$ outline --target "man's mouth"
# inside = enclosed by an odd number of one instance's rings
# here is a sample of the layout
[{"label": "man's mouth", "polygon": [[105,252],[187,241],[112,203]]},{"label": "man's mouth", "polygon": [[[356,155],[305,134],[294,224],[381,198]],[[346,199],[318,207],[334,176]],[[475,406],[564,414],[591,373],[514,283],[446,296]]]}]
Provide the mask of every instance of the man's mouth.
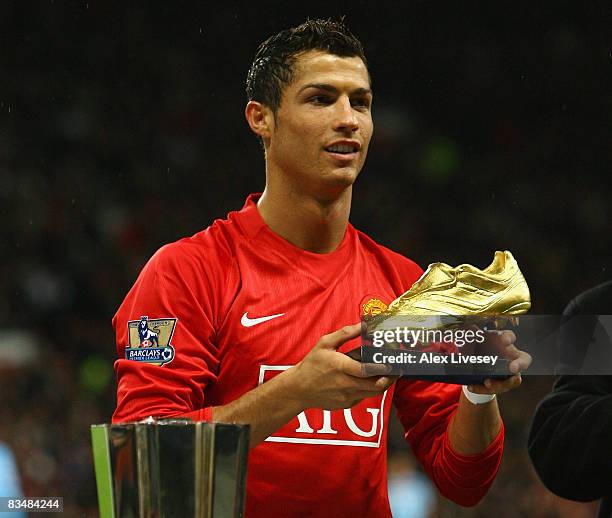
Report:
[{"label": "man's mouth", "polygon": [[337,144],[325,148],[325,150],[332,153],[343,154],[343,155],[355,153],[358,151],[358,146],[353,144]]}]

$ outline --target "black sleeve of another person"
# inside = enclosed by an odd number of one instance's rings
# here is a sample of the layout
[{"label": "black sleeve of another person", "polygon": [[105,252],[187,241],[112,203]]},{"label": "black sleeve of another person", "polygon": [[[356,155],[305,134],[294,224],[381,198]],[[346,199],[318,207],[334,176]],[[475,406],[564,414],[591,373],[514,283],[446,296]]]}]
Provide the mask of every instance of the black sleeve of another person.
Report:
[{"label": "black sleeve of another person", "polygon": [[[612,376],[603,375],[583,376],[562,375],[556,380],[552,392],[541,401],[536,410],[529,435],[528,450],[536,470],[545,485],[554,493],[565,498],[581,501],[589,501],[612,496]],[[568,305],[564,315],[612,314],[612,281],[585,292]],[[561,334],[561,346],[575,347],[575,344],[563,344],[568,339]]]}]

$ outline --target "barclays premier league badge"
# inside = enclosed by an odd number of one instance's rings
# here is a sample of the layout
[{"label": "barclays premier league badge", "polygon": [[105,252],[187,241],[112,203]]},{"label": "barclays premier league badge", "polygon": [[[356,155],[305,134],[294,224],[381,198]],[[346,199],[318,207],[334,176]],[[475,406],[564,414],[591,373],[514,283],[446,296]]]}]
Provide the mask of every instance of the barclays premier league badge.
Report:
[{"label": "barclays premier league badge", "polygon": [[176,318],[150,319],[146,316],[141,316],[140,320],[128,321],[128,328],[129,346],[125,350],[125,359],[141,362],[151,363],[157,365],[163,365],[172,361],[175,354],[171,341],[177,319]]}]

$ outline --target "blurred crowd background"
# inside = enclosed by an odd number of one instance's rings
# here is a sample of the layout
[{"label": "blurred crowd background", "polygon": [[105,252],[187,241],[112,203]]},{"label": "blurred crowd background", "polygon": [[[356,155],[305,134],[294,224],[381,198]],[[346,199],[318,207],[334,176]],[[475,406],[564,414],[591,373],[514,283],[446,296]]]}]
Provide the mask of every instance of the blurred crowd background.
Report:
[{"label": "blurred crowd background", "polygon": [[[489,2],[420,0],[291,5],[190,2],[119,3],[94,1],[3,2],[0,13],[0,201],[2,217],[0,251],[0,439],[14,454],[18,484],[27,496],[63,496],[67,516],[97,516],[97,502],[90,447],[89,425],[109,421],[115,404],[113,314],[147,259],[163,244],[196,232],[241,206],[248,193],[263,190],[263,155],[244,121],[244,81],[257,45],[272,33],[312,17],[346,16],[346,22],[365,45],[373,79],[375,133],[367,163],[355,188],[352,222],[377,240],[424,265],[438,260],[487,266],[496,250],[512,250],[529,282],[535,313],[557,313],[579,292],[611,277],[612,219],[610,214],[611,110],[611,7],[604,1]],[[571,503],[551,495],[536,478],[525,451],[528,424],[538,399],[551,387],[551,378],[527,378],[520,390],[499,398],[507,432],[507,448],[500,474],[486,498],[476,508],[464,510],[439,497],[409,456],[398,429],[392,432],[390,470],[394,499],[404,491],[404,509],[395,506],[396,516],[518,517],[593,516],[593,505]]]}]

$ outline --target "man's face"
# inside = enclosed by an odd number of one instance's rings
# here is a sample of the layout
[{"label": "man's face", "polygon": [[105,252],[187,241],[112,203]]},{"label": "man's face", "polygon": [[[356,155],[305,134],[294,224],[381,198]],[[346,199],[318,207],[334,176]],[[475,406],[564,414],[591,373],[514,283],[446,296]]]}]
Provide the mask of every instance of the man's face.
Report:
[{"label": "man's face", "polygon": [[325,199],[332,197],[353,184],[364,163],[373,130],[371,111],[372,97],[368,72],[362,60],[357,57],[340,57],[320,51],[309,51],[296,59],[292,82],[284,88],[272,131],[267,152],[268,167],[272,170],[279,170],[283,181],[290,182],[292,188]]}]

